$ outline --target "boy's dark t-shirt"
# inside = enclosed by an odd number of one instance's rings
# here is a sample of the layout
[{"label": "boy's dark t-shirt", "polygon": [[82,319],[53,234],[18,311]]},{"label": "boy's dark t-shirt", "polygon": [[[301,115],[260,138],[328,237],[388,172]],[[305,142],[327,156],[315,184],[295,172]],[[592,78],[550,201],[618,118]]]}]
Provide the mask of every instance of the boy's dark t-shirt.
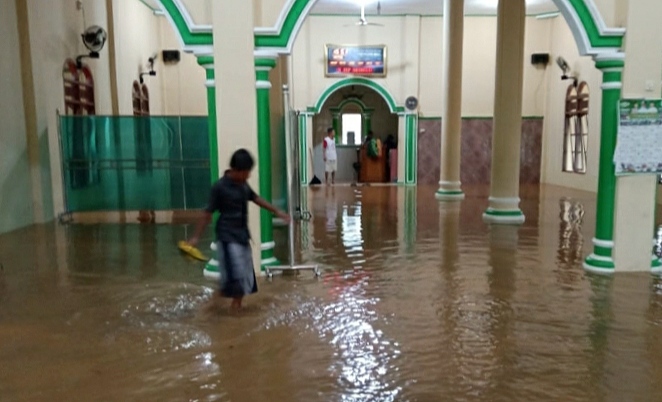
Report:
[{"label": "boy's dark t-shirt", "polygon": [[216,223],[216,240],[226,242],[234,242],[242,244],[248,244],[250,239],[250,233],[248,227],[248,201],[254,201],[257,196],[256,194],[247,183],[237,183],[230,178],[227,171],[225,175],[214,184],[211,190],[210,201],[205,211],[212,213],[218,211],[220,214]]}]

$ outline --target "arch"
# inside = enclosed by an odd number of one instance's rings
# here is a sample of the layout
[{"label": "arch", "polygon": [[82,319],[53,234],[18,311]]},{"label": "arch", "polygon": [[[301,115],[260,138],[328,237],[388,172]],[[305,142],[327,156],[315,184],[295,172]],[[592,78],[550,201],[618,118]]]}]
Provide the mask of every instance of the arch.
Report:
[{"label": "arch", "polygon": [[[581,55],[596,55],[607,52],[618,52],[622,48],[625,28],[608,28],[596,5],[594,0],[552,0],[567,22],[574,36]],[[260,30],[256,30],[255,44],[257,48],[275,48],[284,53],[290,53],[295,39],[299,32],[301,27],[311,8],[319,0],[290,0],[285,8],[289,7],[287,13],[283,12],[277,24],[278,32],[264,33]]]},{"label": "arch", "polygon": [[[567,22],[576,41],[580,54],[594,56],[604,53],[619,52],[622,48],[625,28],[608,28],[596,5],[594,0],[552,0]],[[291,53],[294,42],[303,24],[311,9],[318,0],[288,0],[280,14],[277,22],[274,27],[259,27],[254,29],[255,49],[267,49],[284,54]],[[184,50],[202,52],[212,54],[213,35],[211,26],[195,24],[181,0],[156,0],[177,32]]]},{"label": "arch", "polygon": [[579,52],[582,56],[594,56],[608,52],[619,52],[622,48],[625,32],[625,28],[611,28],[607,27],[596,5],[594,0],[552,0],[563,16],[568,24],[577,44]]},{"label": "arch", "polygon": [[351,105],[357,105],[361,111],[363,113],[372,111],[373,109],[369,108],[364,102],[359,99],[355,99],[351,98],[350,99],[346,99],[339,103],[338,105],[331,108],[331,111],[334,112],[334,111],[341,112],[346,106]]},{"label": "arch", "polygon": [[155,0],[160,6],[166,17],[175,30],[181,45],[185,51],[201,51],[205,53],[214,54],[212,49],[213,41],[212,27],[208,26],[196,25],[193,20],[184,4],[179,0]]},{"label": "arch", "polygon": [[382,97],[389,107],[391,113],[404,113],[404,107],[397,105],[393,97],[388,90],[375,81],[364,78],[347,78],[336,82],[325,90],[319,97],[314,107],[309,107],[307,111],[319,114],[326,101],[333,93],[342,88],[354,85],[358,85],[367,87],[375,91]]}]

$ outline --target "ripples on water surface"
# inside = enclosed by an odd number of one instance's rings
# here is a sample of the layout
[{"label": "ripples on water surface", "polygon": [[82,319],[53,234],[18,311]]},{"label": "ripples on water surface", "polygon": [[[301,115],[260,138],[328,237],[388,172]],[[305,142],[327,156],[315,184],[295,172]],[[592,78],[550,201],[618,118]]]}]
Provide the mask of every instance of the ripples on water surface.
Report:
[{"label": "ripples on water surface", "polygon": [[[325,276],[315,281],[306,272],[297,277],[277,277],[270,283],[260,279],[260,293],[247,299],[247,309],[237,316],[224,305],[210,306],[214,285],[201,278],[201,265],[179,255],[173,244],[187,234],[185,225],[48,225],[17,231],[0,239],[0,362],[0,400],[235,401],[641,401],[662,400],[662,281],[645,274],[598,277],[585,274],[580,263],[590,251],[595,212],[593,195],[548,187],[523,191],[522,207],[528,220],[522,227],[486,226],[480,218],[486,205],[485,189],[470,189],[462,204],[437,204],[432,188],[340,187],[311,191],[308,200],[314,219],[297,230],[299,261],[320,263]],[[277,243],[284,246],[285,232],[277,228]]]}]

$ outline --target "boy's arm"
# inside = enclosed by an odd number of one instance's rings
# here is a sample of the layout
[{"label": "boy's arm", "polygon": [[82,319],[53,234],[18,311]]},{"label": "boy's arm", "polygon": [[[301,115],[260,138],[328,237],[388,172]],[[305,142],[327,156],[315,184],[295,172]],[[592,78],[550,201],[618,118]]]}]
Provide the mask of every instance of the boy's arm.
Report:
[{"label": "boy's arm", "polygon": [[253,202],[262,208],[266,209],[280,218],[288,224],[291,220],[290,216],[285,212],[278,209],[273,205],[262,198],[256,195]]},{"label": "boy's arm", "polygon": [[196,246],[198,242],[200,237],[203,233],[207,226],[212,220],[212,214],[207,211],[203,211],[203,216],[199,220],[196,227],[194,234],[187,242],[189,245]]}]

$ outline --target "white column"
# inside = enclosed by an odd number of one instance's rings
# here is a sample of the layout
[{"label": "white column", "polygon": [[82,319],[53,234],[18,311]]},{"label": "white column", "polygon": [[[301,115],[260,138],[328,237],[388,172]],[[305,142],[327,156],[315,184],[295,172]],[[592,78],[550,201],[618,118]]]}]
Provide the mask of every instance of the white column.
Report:
[{"label": "white column", "polygon": [[525,0],[500,0],[498,9],[495,106],[492,151],[491,189],[488,208],[483,216],[486,222],[501,224],[521,224],[526,219],[519,207],[520,150],[521,142],[523,73],[524,57],[525,13]]},{"label": "white column", "polygon": [[[614,246],[613,257],[616,271],[647,271],[652,268],[657,271],[661,269],[658,260],[652,256],[652,242],[655,216],[656,194],[657,189],[656,174],[617,177],[614,224]],[[626,51],[622,93],[622,98],[659,98],[661,93],[660,82],[660,72],[662,68],[662,54],[659,50],[659,45],[662,41],[662,31],[659,26],[659,22],[662,18],[662,3],[658,0],[639,0],[629,2],[627,33],[625,40]]]},{"label": "white column", "polygon": [[[235,0],[233,1],[212,1],[213,41],[215,78],[219,166],[219,175],[227,168],[232,153],[240,148],[247,148],[254,158],[256,163],[248,183],[257,192],[259,187],[256,86],[254,62],[253,1]],[[254,266],[258,271],[261,265],[260,214],[258,208],[252,204],[249,211],[249,228],[252,234]]]},{"label": "white column", "polygon": [[461,189],[460,174],[461,150],[461,119],[462,87],[464,0],[444,1],[444,11],[443,86],[443,106],[441,148],[440,187],[436,194],[436,198],[440,200],[459,200],[464,199],[464,194]]}]

